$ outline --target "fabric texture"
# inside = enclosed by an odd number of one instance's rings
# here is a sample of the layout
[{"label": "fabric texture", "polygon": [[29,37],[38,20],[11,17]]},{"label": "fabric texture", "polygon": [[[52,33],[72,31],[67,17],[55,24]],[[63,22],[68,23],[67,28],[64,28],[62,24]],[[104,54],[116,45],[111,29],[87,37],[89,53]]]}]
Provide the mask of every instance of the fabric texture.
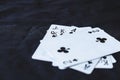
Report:
[{"label": "fabric texture", "polygon": [[120,41],[120,1],[118,0],[0,0],[0,80],[120,80],[120,52],[117,53],[113,55],[117,61],[116,65],[115,63],[113,69],[95,69],[93,73],[89,75],[84,74],[80,72],[71,69],[59,70],[58,68],[54,67],[51,66],[51,63],[31,59],[31,57],[39,44],[39,42],[44,36],[47,30],[51,24],[69,25],[82,26],[91,26],[93,27],[98,26]]}]

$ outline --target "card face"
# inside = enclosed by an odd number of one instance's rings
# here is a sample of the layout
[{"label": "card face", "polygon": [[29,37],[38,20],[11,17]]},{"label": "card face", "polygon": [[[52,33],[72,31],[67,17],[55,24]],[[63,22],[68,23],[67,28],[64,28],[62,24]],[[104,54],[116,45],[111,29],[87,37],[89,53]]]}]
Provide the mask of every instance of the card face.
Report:
[{"label": "card face", "polygon": [[[52,37],[51,39],[47,40],[50,42],[48,42],[43,46],[46,47],[50,53],[51,52],[52,52],[51,50],[53,50],[53,53],[51,55],[51,53],[49,55],[51,56],[52,55],[52,58],[56,57],[54,58],[58,59],[58,62],[60,62],[59,65],[61,62],[62,68],[64,64],[65,66],[65,67],[73,65],[79,63],[92,59],[103,56],[103,55],[107,55],[107,53],[100,55],[95,53],[97,52],[93,50],[96,44],[94,44],[91,48],[91,46],[89,47],[83,44],[81,43],[87,43],[88,46],[89,43],[90,45],[93,40],[93,39],[89,39],[91,38],[94,38],[94,39],[94,43],[96,40],[96,43],[105,43],[106,39],[102,39],[102,40],[99,38],[95,38],[95,37],[100,36],[100,33],[98,36],[98,32],[102,31],[102,30],[98,28],[92,29],[89,28],[88,31],[83,31],[84,32],[82,33],[80,32],[82,31],[77,32],[77,29],[76,28],[72,28],[71,30],[71,28],[67,30],[68,29],[64,29],[64,32],[62,27],[57,33],[59,32],[59,36],[62,35],[63,35],[62,37],[62,39],[52,38],[54,37],[56,37],[52,35],[54,34],[52,34],[51,38]],[[75,52],[78,52],[80,50],[81,51],[80,52],[84,53],[84,52],[88,54],[85,54],[89,56],[87,59],[84,54],[84,56],[83,55],[81,56],[81,54],[79,54],[79,57],[85,57],[83,58],[85,59],[80,59],[82,60],[78,61],[79,58],[77,58],[78,53]],[[73,45],[75,44],[75,45],[79,44],[75,42],[79,42],[79,40],[82,46],[78,46],[80,45],[77,46],[81,48],[78,48],[79,50],[76,50],[77,49],[74,49],[78,47]],[[89,50],[87,51],[89,52],[85,51],[85,47],[91,49],[91,51]],[[70,48],[73,48],[73,52],[72,50],[70,54],[65,54],[68,53],[69,53]],[[94,58],[94,56],[90,56],[91,52],[92,53],[96,54]],[[58,29],[55,25],[52,29],[52,30],[57,29]],[[46,40],[50,37],[48,34]],[[51,31],[47,30],[49,31],[47,32],[54,33]],[[73,34],[74,32],[74,35],[71,36],[71,32]],[[64,36],[62,33],[64,33],[64,35],[66,31],[66,36],[65,34]],[[81,35],[78,36],[78,33],[80,33]],[[87,35],[86,34],[86,33],[83,33],[85,32],[87,32]],[[49,49],[48,47],[49,47],[52,47]],[[62,55],[60,54],[58,53],[62,53]],[[96,46],[99,48],[101,47]],[[43,40],[42,44],[44,42]],[[90,52],[90,54],[87,53]],[[89,36],[90,34],[90,37],[88,37]],[[87,36],[87,37],[83,37],[86,36]],[[66,38],[68,39],[63,39]],[[89,40],[88,42],[86,41]],[[68,65],[65,64],[67,63]],[[96,35],[97,32],[97,36]],[[91,37],[92,35],[93,37]],[[46,45],[47,46],[48,46],[47,48]],[[69,60],[68,58],[69,56]],[[108,37],[108,34],[107,35]],[[66,47],[67,46],[69,47]],[[74,53],[76,54],[73,54]],[[66,57],[63,57],[64,56]]]},{"label": "card face", "polygon": [[100,59],[100,58],[97,59],[89,61],[76,65],[75,65],[69,68],[76,70],[87,74],[91,74],[93,71],[96,65]]},{"label": "card face", "polygon": [[82,72],[86,74],[89,74],[93,72],[94,68],[103,69],[112,69],[113,67],[113,63],[116,63],[116,59],[111,55],[109,55],[117,52],[120,51],[120,42],[113,37],[111,36],[103,30],[99,28],[83,27],[79,28],[75,26],[67,26],[52,24],[54,25],[51,25],[43,39],[40,42],[40,44],[32,56],[32,59],[40,60],[43,61],[52,62],[52,65],[57,67],[62,70],[62,69],[66,69],[68,67],[74,70],[76,70]]},{"label": "card face", "polygon": [[[110,36],[102,30],[98,28],[94,28],[96,29],[92,29],[88,31],[85,31],[87,30],[80,32],[82,31],[78,31],[78,33],[76,29],[76,33],[75,31],[74,36],[64,36],[64,38],[59,41],[57,40],[54,41],[54,44],[52,41],[47,43],[47,45],[45,44],[44,47],[45,47],[49,50],[48,51],[52,52],[54,58],[55,56],[58,61],[58,63],[65,67],[70,66],[74,64],[80,63],[83,62],[96,58],[110,54],[114,53],[115,52],[119,51],[120,47],[119,44],[120,44],[117,40]],[[113,48],[109,46],[113,46],[113,44],[117,44],[114,47],[114,49],[110,49]],[[86,53],[86,55],[81,54],[83,53]],[[78,54],[78,51],[82,52]],[[49,47],[52,46],[51,48],[47,48]],[[86,49],[90,49],[91,50],[86,50]],[[97,54],[95,53],[100,52]],[[45,46],[49,46],[47,47]],[[86,56],[87,54],[87,58]],[[92,33],[93,32],[95,33]],[[79,42],[81,43],[78,43]],[[88,46],[89,45],[91,46]],[[95,49],[96,48],[98,49]],[[68,53],[70,54],[67,54]]]},{"label": "card face", "polygon": [[111,60],[111,56],[104,56],[104,58],[103,56],[97,64],[95,68],[102,68],[102,69],[104,68],[107,69],[105,68],[109,69],[113,68],[113,65]]},{"label": "card face", "polygon": [[[58,40],[57,37],[58,35],[60,37],[61,38],[64,36],[61,34],[64,33],[65,35],[65,32],[68,33],[68,35],[71,35],[75,33],[73,32],[75,32],[77,27],[73,26],[72,27],[72,28],[67,26],[57,25],[51,25],[50,29],[48,30],[49,34],[47,33],[43,40],[41,41],[45,40],[43,41],[46,42],[45,39],[48,41],[48,39],[51,40]],[[33,59],[44,60],[45,61],[51,61],[51,59],[49,60],[49,58],[48,57],[44,57],[45,55],[45,51],[43,50],[43,46],[42,48],[40,44],[39,46],[36,50],[33,56],[32,57]],[[54,33],[60,33],[58,34],[57,35],[57,36],[54,36],[53,38],[53,34],[50,33],[53,31],[56,30],[54,31],[59,31]],[[90,27],[85,27],[81,28],[81,30],[90,29],[92,28]],[[58,26],[60,27],[57,27]],[[64,30],[63,31],[63,29],[64,29]],[[51,31],[50,32],[50,30],[51,30]],[[67,31],[68,31],[69,32],[67,32]],[[61,32],[62,32],[62,33],[61,33]]]},{"label": "card face", "polygon": [[[62,38],[64,33],[65,35],[67,33],[71,35],[75,33],[73,32],[75,32],[77,27],[73,26],[69,27],[71,26],[56,25],[55,24],[51,25],[51,26],[47,32],[47,33],[42,41],[46,42],[47,39],[47,42],[49,38],[49,40],[53,40],[57,39],[58,41],[57,37],[58,37]],[[40,44],[34,53],[32,57],[34,59],[46,61],[50,62],[48,61],[52,61],[50,58],[50,56],[48,56],[46,51],[45,51],[41,45],[42,44]],[[80,29],[86,30],[84,29],[90,29],[90,27],[84,27]],[[55,33],[57,34],[54,34]]]}]

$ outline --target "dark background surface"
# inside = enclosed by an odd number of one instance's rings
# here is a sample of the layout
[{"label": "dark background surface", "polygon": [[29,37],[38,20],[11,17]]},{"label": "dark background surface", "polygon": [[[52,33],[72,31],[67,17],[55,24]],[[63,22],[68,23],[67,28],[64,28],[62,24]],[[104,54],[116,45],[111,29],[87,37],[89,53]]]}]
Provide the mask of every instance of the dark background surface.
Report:
[{"label": "dark background surface", "polygon": [[72,25],[79,26],[94,26],[92,27],[98,26],[113,36],[120,41],[120,1],[118,0],[18,0],[20,1],[14,0],[0,0],[0,80],[120,80],[120,56],[119,51],[116,55],[115,53],[114,56],[117,60],[117,64],[114,64],[114,68],[110,70],[106,69],[96,69],[92,74],[88,75],[76,71],[71,69],[61,70],[57,68],[51,66],[51,63],[34,60],[30,59],[35,50],[39,44],[39,40],[41,40],[45,34],[50,25],[54,23],[55,24],[68,25],[68,26]]}]

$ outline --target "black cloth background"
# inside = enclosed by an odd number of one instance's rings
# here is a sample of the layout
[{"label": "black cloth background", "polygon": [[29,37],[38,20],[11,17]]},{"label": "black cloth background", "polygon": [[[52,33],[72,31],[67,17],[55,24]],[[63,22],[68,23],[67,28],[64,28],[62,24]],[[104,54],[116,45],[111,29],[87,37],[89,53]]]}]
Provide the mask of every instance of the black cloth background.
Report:
[{"label": "black cloth background", "polygon": [[55,24],[66,25],[71,26],[69,25],[82,26],[94,26],[92,27],[98,26],[113,36],[117,39],[120,40],[120,31],[119,33],[120,27],[120,1],[118,0],[17,0],[0,0],[0,80],[120,80],[120,52],[119,52],[113,55],[117,59],[117,63],[115,64],[113,69],[95,69],[93,73],[89,75],[84,74],[80,72],[71,69],[59,70],[58,68],[54,67],[51,66],[51,63],[40,61],[35,60],[31,59],[31,57],[39,44],[39,40],[41,40],[44,36],[46,32],[50,25],[54,23]]}]

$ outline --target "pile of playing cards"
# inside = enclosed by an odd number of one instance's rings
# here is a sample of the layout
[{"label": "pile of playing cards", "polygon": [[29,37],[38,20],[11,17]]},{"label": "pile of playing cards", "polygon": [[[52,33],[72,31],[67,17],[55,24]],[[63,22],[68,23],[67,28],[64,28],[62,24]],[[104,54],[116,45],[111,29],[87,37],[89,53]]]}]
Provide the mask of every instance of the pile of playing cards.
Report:
[{"label": "pile of playing cards", "polygon": [[120,42],[113,37],[111,36],[103,30],[97,27],[93,28],[88,26],[89,27],[84,27],[68,26],[58,25],[52,24],[48,30],[47,30],[46,34],[42,40],[40,40],[40,44],[31,58],[44,61],[52,62],[52,66],[56,66],[60,69],[64,69],[69,68],[88,74],[93,73],[91,72],[95,69],[94,68],[108,69],[112,69],[113,67],[113,63],[116,63],[116,61],[114,57],[111,54],[115,53],[119,51],[120,51]]}]

